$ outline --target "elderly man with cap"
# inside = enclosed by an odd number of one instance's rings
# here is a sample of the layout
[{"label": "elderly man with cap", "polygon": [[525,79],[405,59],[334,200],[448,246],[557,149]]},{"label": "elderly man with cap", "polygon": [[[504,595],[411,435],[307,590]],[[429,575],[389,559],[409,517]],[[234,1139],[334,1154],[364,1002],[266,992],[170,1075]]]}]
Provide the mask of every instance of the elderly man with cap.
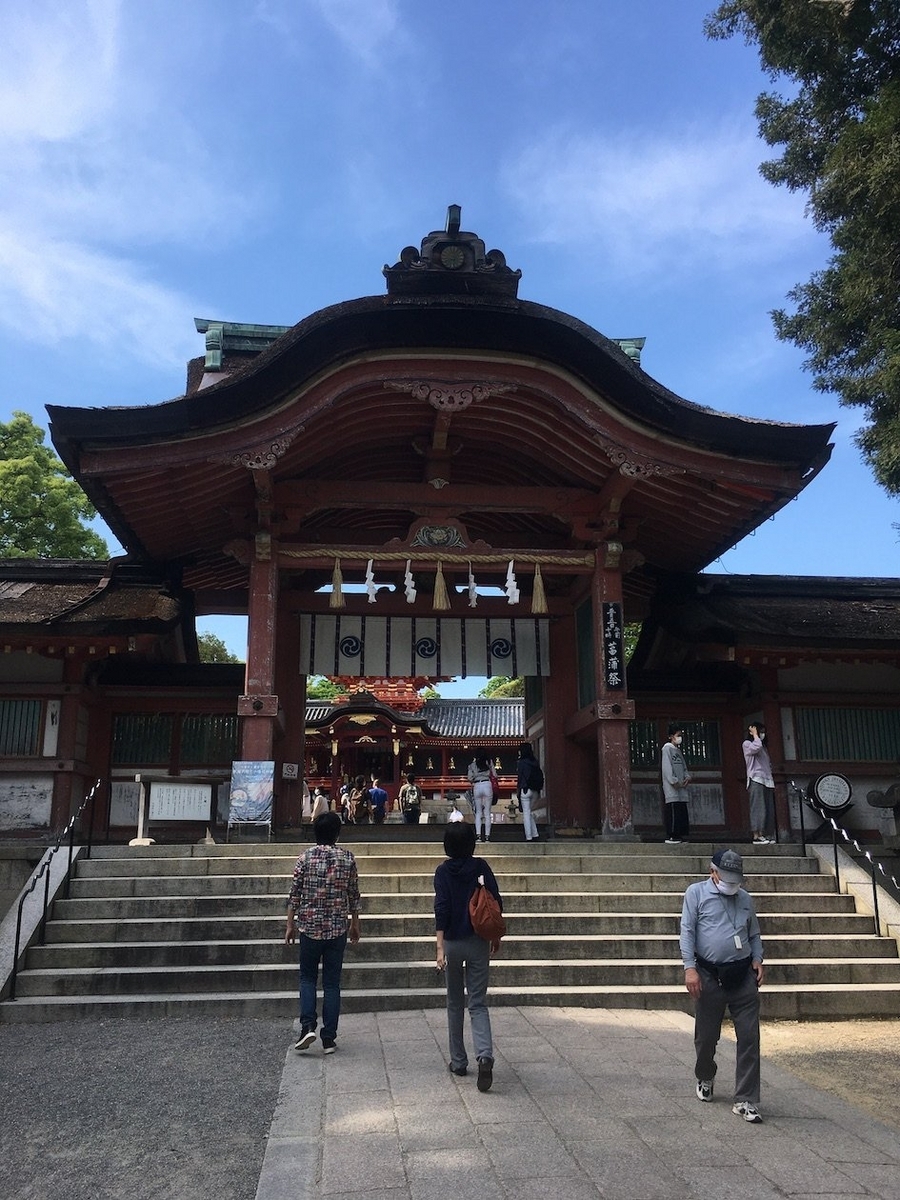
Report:
[{"label": "elderly man with cap", "polygon": [[722,849],[713,854],[709,878],[689,886],[684,897],[680,937],[686,988],[695,1001],[696,1096],[702,1102],[712,1102],[716,1069],[715,1055],[726,1007],[730,1010],[737,1041],[736,1076],[732,1111],[752,1124],[763,1121],[759,1111],[760,1083],[759,989],[763,982],[763,954],[759,925],[752,899],[742,887],[744,881],[742,856],[732,849]]}]

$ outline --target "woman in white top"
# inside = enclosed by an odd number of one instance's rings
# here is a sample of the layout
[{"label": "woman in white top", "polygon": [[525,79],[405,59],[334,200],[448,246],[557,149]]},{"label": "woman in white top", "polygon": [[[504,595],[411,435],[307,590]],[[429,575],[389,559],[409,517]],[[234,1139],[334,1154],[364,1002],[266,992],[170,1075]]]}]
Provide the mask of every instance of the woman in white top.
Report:
[{"label": "woman in white top", "polygon": [[491,819],[491,811],[493,799],[493,786],[492,782],[493,770],[489,758],[484,755],[477,755],[468,768],[467,776],[471,787],[476,837],[483,842],[490,841]]}]

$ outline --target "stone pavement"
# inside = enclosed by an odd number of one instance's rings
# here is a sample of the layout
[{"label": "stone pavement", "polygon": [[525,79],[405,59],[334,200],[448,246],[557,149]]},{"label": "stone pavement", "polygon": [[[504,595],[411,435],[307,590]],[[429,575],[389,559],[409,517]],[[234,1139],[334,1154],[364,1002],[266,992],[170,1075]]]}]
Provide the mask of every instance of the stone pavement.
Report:
[{"label": "stone pavement", "polygon": [[437,1010],[342,1016],[337,1054],[324,1058],[319,1044],[305,1055],[288,1050],[257,1191],[257,1200],[470,1200],[683,1200],[724,1196],[747,1200],[867,1197],[900,1200],[900,1135],[848,1104],[763,1060],[762,1126],[748,1124],[730,1112],[735,1048],[729,1036],[720,1043],[717,1096],[713,1104],[701,1104],[694,1096],[692,1018],[678,1012],[522,1007],[491,1010],[496,1058],[493,1089],[485,1095],[477,1092],[474,1072],[457,1079],[447,1072],[445,1013]]}]

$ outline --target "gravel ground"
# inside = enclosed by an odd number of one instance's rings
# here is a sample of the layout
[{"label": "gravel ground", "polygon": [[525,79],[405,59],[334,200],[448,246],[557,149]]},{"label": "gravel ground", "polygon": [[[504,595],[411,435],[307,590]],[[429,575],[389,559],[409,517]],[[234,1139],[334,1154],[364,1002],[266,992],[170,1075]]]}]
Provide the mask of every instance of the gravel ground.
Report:
[{"label": "gravel ground", "polygon": [[4,1112],[0,1127],[0,1192],[5,1200],[245,1200],[254,1199],[291,1031],[289,1021],[180,1019],[0,1025],[0,1090]]},{"label": "gravel ground", "polygon": [[[769,1059],[816,1087],[836,1095],[860,1108],[883,1123],[900,1131],[900,1020],[874,1021],[857,1020],[837,1022],[764,1022],[761,1031],[761,1043],[764,1060]],[[765,1112],[765,1068],[764,1064],[762,1108]]]}]

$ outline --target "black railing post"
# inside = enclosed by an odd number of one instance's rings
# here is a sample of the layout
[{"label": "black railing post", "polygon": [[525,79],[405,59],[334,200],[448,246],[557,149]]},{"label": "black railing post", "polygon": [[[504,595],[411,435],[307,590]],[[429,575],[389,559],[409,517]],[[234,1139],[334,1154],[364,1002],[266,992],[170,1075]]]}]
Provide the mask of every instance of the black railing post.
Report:
[{"label": "black railing post", "polygon": [[868,851],[865,856],[869,864],[872,878],[873,900],[873,905],[875,924],[875,931],[877,936],[880,936],[880,922],[876,873],[875,865]]},{"label": "black railing post", "polygon": [[834,819],[831,817],[830,821],[832,828],[833,855],[835,875],[835,888],[836,892],[840,893],[840,877],[838,851],[837,834],[838,828]]}]

